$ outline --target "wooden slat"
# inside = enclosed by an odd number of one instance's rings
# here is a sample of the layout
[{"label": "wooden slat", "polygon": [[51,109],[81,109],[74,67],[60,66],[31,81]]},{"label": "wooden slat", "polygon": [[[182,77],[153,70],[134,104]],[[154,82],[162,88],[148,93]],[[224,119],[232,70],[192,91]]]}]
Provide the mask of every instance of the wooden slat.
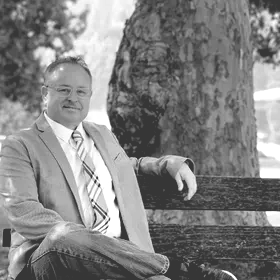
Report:
[{"label": "wooden slat", "polygon": [[8,254],[9,248],[5,248],[0,246],[0,270],[2,270],[8,267]]},{"label": "wooden slat", "polygon": [[198,190],[194,197],[189,201],[184,201],[182,193],[179,193],[173,180],[164,178],[164,179],[154,176],[138,176],[140,188],[146,209],[163,209],[214,210],[229,210],[252,211],[280,211],[280,179],[245,178],[234,177],[197,176]]},{"label": "wooden slat", "polygon": [[265,227],[231,226],[188,226],[172,225],[150,224],[150,231],[156,252],[170,256],[174,255],[181,256],[186,256],[191,259],[212,260],[210,259],[228,260],[233,259],[237,260],[264,261],[280,261],[280,227]]}]

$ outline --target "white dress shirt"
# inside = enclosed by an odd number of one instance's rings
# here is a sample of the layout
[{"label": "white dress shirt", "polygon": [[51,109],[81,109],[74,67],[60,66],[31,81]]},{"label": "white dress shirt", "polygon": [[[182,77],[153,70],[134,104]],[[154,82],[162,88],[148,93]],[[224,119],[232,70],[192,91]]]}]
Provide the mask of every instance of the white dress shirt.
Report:
[{"label": "white dress shirt", "polygon": [[[107,167],[104,162],[92,139],[88,136],[83,127],[81,122],[77,128],[77,129],[81,134],[84,139],[84,144],[87,151],[89,155],[92,159],[94,165],[96,169],[95,172],[99,178],[103,193],[107,206],[110,219],[109,225],[107,230],[106,235],[112,237],[120,237],[121,233],[121,226],[119,213],[119,209],[116,203],[116,198],[115,193],[113,189],[112,179]],[[59,142],[68,160],[73,172],[77,186],[85,186],[85,180],[82,163],[78,155],[76,150],[74,141],[71,136],[74,131],[54,121],[47,116],[46,112],[44,112],[46,119],[51,127]],[[85,218],[86,222],[85,226],[90,229],[93,225],[93,220],[90,216],[85,214],[87,212],[84,210]],[[89,201],[82,197],[79,192],[83,209],[86,209],[88,206]]]}]

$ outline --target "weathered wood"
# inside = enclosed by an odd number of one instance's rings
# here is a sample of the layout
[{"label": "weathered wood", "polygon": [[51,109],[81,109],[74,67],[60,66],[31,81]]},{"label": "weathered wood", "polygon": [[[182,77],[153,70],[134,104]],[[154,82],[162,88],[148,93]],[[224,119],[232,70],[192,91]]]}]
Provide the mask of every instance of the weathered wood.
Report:
[{"label": "weathered wood", "polygon": [[[251,279],[280,279],[280,241],[280,227],[225,226],[195,226],[167,225],[150,223],[150,230],[155,251],[170,256],[174,256],[178,257],[183,256],[191,260],[199,260],[204,263],[208,263],[212,266],[231,260],[236,264],[250,263],[254,266],[258,265],[257,274]],[[268,211],[276,211],[280,209],[280,179],[274,179],[248,178],[230,177],[197,176],[198,187],[198,191],[191,201],[183,201],[183,194],[176,190],[176,185],[172,179],[165,178],[161,178],[154,176],[138,176],[139,183],[144,203],[146,209],[184,209],[188,210],[197,209],[235,210]],[[4,234],[4,246],[9,246],[10,239],[9,229]],[[7,250],[3,247],[1,253],[5,259],[5,266],[7,262],[6,256]],[[222,264],[220,268],[225,268]]]},{"label": "weathered wood", "polygon": [[0,245],[0,270],[1,270],[7,267],[8,265],[8,253],[9,249],[4,247],[1,247]]},{"label": "weathered wood", "polygon": [[252,211],[280,211],[280,179],[245,178],[237,177],[198,176],[197,177],[198,190],[194,197],[189,201],[183,201],[183,194],[177,191],[176,185],[173,180],[162,178],[155,176],[138,176],[138,179],[143,200],[146,209],[175,209],[198,210],[229,210]]},{"label": "weathered wood", "polygon": [[[189,226],[189,227],[177,225],[150,224],[150,231],[156,253],[161,253],[168,256],[174,256],[178,257],[183,256],[191,260],[199,260],[204,263],[210,262],[215,264],[215,260],[233,260],[241,262],[248,262],[258,261],[260,268],[260,273],[265,277],[269,275],[271,277],[280,277],[280,269],[275,262],[280,260],[280,227],[264,227],[218,226]],[[259,279],[258,277],[253,279]]]},{"label": "weathered wood", "polygon": [[164,254],[168,256],[185,256],[190,259],[211,260],[216,259],[223,260],[229,260],[231,259],[245,261],[280,261],[280,227],[259,227],[237,226],[189,226],[154,224],[150,224],[150,231],[156,252]]},{"label": "weathered wood", "polygon": [[[190,259],[200,259],[204,260],[223,259],[228,259],[257,261],[280,261],[280,227],[266,227],[234,226],[187,226],[175,225],[149,224],[150,231],[156,252],[167,255],[186,256]],[[8,247],[10,244],[4,244]]]}]

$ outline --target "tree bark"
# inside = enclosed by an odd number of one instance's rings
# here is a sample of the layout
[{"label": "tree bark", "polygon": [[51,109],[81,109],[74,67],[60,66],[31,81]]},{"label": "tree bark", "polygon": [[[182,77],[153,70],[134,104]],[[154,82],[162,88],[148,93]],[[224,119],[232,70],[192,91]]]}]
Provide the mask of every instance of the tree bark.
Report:
[{"label": "tree bark", "polygon": [[[246,0],[233,1],[223,0],[201,0],[191,1],[169,0],[138,0],[133,15],[126,23],[122,40],[116,58],[110,82],[108,98],[108,112],[113,131],[126,151],[131,156],[160,156],[166,154],[175,154],[193,158],[196,164],[196,173],[204,175],[258,177],[259,173],[258,155],[256,146],[257,132],[254,113],[252,66],[253,67],[248,4]],[[265,213],[260,212],[216,211],[165,211],[157,210],[148,212],[149,219],[156,222],[188,224],[269,225]]]},{"label": "tree bark", "polygon": [[110,118],[114,131],[129,154],[134,156],[172,154],[190,156],[195,160],[198,174],[242,176],[259,176],[259,168],[256,144],[256,127],[255,123],[252,80],[252,49],[250,39],[250,27],[247,1],[226,1],[202,0],[194,2],[190,1],[149,1],[139,0],[134,13],[126,25],[111,80],[108,101]]}]

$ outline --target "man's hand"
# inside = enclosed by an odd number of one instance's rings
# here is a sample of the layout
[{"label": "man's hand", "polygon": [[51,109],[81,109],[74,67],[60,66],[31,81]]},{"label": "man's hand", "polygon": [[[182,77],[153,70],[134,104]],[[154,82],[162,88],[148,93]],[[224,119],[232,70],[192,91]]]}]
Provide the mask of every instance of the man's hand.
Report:
[{"label": "man's hand", "polygon": [[183,199],[186,200],[190,200],[195,193],[196,193],[197,189],[196,177],[195,176],[186,163],[184,163],[176,174],[174,180],[175,178],[178,188],[179,189],[177,190],[182,191],[184,186],[183,180],[184,181],[187,183],[188,189],[188,195]]}]

